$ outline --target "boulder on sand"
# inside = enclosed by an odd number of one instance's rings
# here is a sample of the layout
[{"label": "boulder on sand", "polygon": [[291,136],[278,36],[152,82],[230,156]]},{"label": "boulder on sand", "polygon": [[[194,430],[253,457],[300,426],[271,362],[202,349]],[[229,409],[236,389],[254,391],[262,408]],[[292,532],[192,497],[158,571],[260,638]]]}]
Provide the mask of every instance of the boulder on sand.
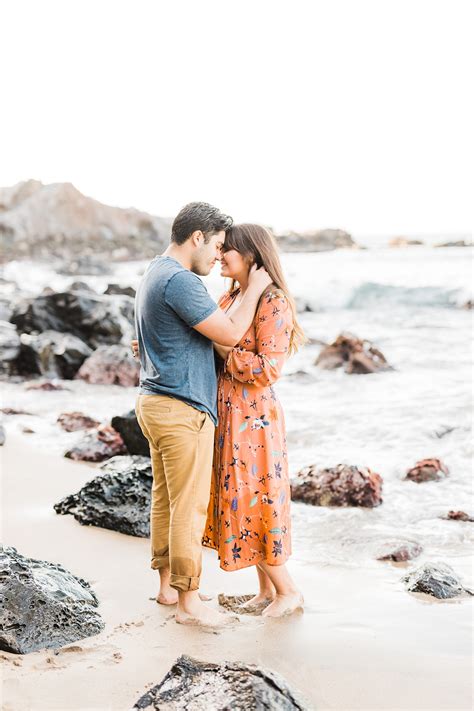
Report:
[{"label": "boulder on sand", "polygon": [[62,413],[58,416],[57,421],[61,428],[68,432],[72,432],[80,430],[96,428],[100,423],[96,420],[80,412],[74,411],[76,412],[68,412]]},{"label": "boulder on sand", "polygon": [[274,709],[278,711],[309,711],[309,707],[299,693],[289,687],[287,683],[279,674],[261,667],[240,662],[224,662],[220,664],[199,661],[183,654],[175,663],[161,682],[143,695],[132,708],[144,711],[156,711],[163,709],[197,709],[217,711],[255,711],[259,709]]},{"label": "boulder on sand", "polygon": [[111,345],[122,342],[129,345],[134,333],[134,300],[126,296],[101,296],[82,291],[62,292],[39,296],[16,304],[11,320],[22,333],[40,333],[50,330],[62,333],[70,333],[82,340],[93,349],[103,344]]},{"label": "boulder on sand", "polygon": [[350,506],[373,507],[382,504],[382,491],[383,479],[378,473],[372,472],[369,468],[340,464],[331,468],[319,468],[314,465],[303,468],[291,482],[291,496],[293,500],[319,506]]},{"label": "boulder on sand", "polygon": [[131,411],[121,416],[116,416],[112,418],[111,423],[112,427],[121,435],[129,453],[135,455],[150,456],[150,451],[148,441],[143,434],[136,417],[135,410]]},{"label": "boulder on sand", "polygon": [[451,567],[442,563],[426,563],[419,568],[411,572],[402,579],[406,584],[407,590],[411,592],[421,592],[435,597],[439,599],[446,599],[455,597],[464,594],[473,595],[472,591],[464,587],[457,575]]},{"label": "boulder on sand", "polygon": [[139,383],[140,369],[140,365],[134,358],[129,347],[122,345],[112,345],[110,346],[101,346],[90,355],[80,368],[76,377],[92,384],[119,385],[126,387],[136,387]]},{"label": "boulder on sand", "polygon": [[441,460],[434,458],[430,459],[424,459],[419,461],[411,468],[406,473],[405,479],[413,481],[417,483],[422,483],[428,481],[438,481],[446,478],[449,474],[449,469]]},{"label": "boulder on sand", "polygon": [[394,370],[388,363],[384,355],[369,341],[365,339],[361,339],[349,333],[341,333],[333,343],[324,347],[319,354],[314,364],[323,369],[331,370],[343,367],[346,373],[351,374],[366,374],[390,370]]},{"label": "boulder on sand", "polygon": [[149,457],[131,456],[116,456],[101,466],[102,475],[96,477],[84,485],[79,492],[66,497],[53,506],[57,514],[72,514],[77,521],[83,525],[92,525],[139,537],[150,537],[150,526],[149,522],[152,480],[151,463]]},{"label": "boulder on sand", "polygon": [[84,361],[92,354],[92,350],[84,341],[70,333],[61,333],[56,331],[48,330],[40,334],[20,334],[21,350],[16,363],[18,372],[24,374],[39,374],[49,378],[58,379],[72,379],[75,375]]},{"label": "boulder on sand", "polygon": [[71,459],[79,461],[100,462],[118,455],[122,455],[127,454],[127,450],[120,434],[113,428],[109,426],[101,426],[94,431],[89,433],[81,440],[68,450],[64,456]]},{"label": "boulder on sand", "polygon": [[2,601],[0,607],[0,649],[17,654],[24,654],[46,648],[56,648],[97,634],[105,627],[96,609],[98,605],[97,597],[87,582],[75,576],[60,565],[40,560],[24,557],[13,548],[5,547],[0,552],[0,597]]}]

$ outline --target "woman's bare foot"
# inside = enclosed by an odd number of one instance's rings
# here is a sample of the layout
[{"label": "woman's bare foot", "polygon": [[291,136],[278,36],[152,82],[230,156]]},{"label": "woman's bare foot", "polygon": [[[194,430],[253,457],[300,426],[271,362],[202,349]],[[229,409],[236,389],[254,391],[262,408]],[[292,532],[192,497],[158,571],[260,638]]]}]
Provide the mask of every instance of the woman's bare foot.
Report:
[{"label": "woman's bare foot", "polygon": [[288,594],[277,594],[272,603],[262,611],[262,616],[269,617],[280,617],[292,614],[298,610],[303,611],[304,609],[304,599],[300,592],[296,591]]},{"label": "woman's bare foot", "polygon": [[156,598],[156,600],[159,604],[171,606],[177,604],[178,600],[178,594],[176,590],[170,587],[169,589],[165,589],[161,588]]}]

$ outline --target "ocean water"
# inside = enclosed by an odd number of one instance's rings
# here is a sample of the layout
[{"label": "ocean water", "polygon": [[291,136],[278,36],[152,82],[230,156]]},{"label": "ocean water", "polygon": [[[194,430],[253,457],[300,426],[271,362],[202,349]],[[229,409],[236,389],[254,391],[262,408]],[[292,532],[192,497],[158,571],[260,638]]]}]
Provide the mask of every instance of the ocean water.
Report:
[{"label": "ocean water", "polygon": [[[373,509],[314,507],[293,503],[294,561],[306,564],[356,566],[373,565],[381,544],[415,540],[425,548],[421,560],[443,560],[470,579],[473,524],[440,519],[451,509],[473,512],[472,469],[472,312],[461,307],[472,295],[472,248],[435,248],[422,246],[399,249],[376,247],[365,250],[307,254],[283,254],[283,263],[292,292],[302,304],[308,304],[313,311],[299,314],[308,336],[329,343],[343,330],[376,343],[395,370],[372,375],[347,375],[341,371],[325,372],[313,366],[320,346],[307,346],[287,363],[283,376],[275,388],[285,410],[291,476],[310,463],[330,467],[342,462],[371,468],[383,477],[383,505]],[[82,433],[63,433],[55,423],[58,413],[78,409],[105,421],[134,407],[135,390],[67,381],[69,391],[36,393],[26,391],[22,384],[2,383],[2,406],[23,408],[35,414],[5,418],[6,431],[17,431],[28,425],[35,433],[28,436],[34,445],[61,455]],[[37,294],[47,285],[59,290],[80,278],[101,292],[109,282],[137,286],[146,262],[116,264],[112,276],[67,278],[40,264],[12,262],[5,265],[3,278],[15,280],[27,293]],[[444,481],[416,484],[403,480],[406,470],[421,458],[438,457],[448,465],[451,474]],[[217,269],[205,281],[215,298],[225,289]],[[0,287],[5,294],[13,292],[9,284]]]}]

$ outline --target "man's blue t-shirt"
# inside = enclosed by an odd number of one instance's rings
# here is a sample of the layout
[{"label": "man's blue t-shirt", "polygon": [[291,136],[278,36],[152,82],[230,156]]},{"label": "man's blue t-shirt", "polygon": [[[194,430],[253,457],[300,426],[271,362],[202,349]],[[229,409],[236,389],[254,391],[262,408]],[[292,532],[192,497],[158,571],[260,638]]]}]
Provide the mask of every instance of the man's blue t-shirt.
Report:
[{"label": "man's blue t-shirt", "polygon": [[201,279],[194,273],[186,269],[174,258],[167,256],[157,256],[149,265],[138,288],[135,304],[135,322],[141,360],[140,393],[166,395],[182,400],[199,410],[207,412],[217,425],[217,385],[212,342],[193,328],[217,310],[218,306],[209,295]]}]

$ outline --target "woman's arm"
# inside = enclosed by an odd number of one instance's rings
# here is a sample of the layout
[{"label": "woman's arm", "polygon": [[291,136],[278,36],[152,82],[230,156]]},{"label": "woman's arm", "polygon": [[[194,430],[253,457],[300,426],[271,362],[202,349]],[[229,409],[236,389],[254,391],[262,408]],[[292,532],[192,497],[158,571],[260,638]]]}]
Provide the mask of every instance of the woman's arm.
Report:
[{"label": "woman's arm", "polygon": [[227,346],[223,346],[214,342],[214,344],[213,342],[214,349],[221,358],[225,361],[229,353],[232,349],[232,348]]}]

